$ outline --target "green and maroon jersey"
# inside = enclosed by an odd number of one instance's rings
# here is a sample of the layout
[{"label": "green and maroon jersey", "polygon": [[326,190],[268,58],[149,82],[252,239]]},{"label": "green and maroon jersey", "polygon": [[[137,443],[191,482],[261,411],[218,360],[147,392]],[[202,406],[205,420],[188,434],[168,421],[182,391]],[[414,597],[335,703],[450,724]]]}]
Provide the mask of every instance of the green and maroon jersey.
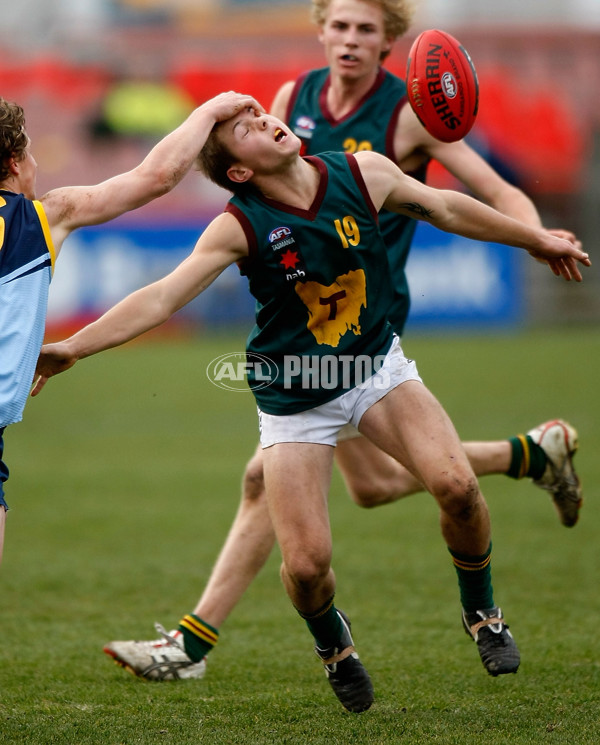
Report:
[{"label": "green and maroon jersey", "polygon": [[273,365],[273,379],[267,386],[249,370],[248,381],[262,410],[275,415],[292,414],[312,408],[342,395],[378,369],[392,342],[392,330],[387,318],[391,295],[385,244],[379,230],[377,213],[368,193],[355,158],[339,151],[306,158],[319,170],[320,184],[314,201],[308,210],[301,210],[268,198],[253,189],[233,197],[225,208],[240,221],[249,245],[249,257],[239,267],[249,280],[249,288],[256,301],[256,324],[247,341],[248,359],[265,358]]},{"label": "green and maroon jersey", "polygon": [[[327,93],[330,83],[329,67],[308,71],[297,79],[286,113],[286,122],[303,143],[303,154],[317,154],[327,151],[342,151],[352,153],[364,150],[372,150],[385,155],[396,163],[397,159],[393,149],[393,142],[399,113],[402,107],[407,104],[406,85],[401,79],[381,68],[374,84],[371,89],[353,110],[340,119],[335,119],[327,107]],[[406,262],[416,227],[416,220],[383,210],[379,214],[381,231],[388,249],[388,258],[393,284],[393,300],[389,310],[389,318],[397,334],[402,335],[410,305],[409,291],[405,273]],[[425,182],[426,165],[410,175]]]}]

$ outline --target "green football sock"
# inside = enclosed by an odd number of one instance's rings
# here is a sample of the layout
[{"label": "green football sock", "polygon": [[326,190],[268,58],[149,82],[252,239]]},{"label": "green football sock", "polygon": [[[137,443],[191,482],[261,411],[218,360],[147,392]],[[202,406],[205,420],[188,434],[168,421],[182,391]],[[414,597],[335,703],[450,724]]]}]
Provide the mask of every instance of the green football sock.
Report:
[{"label": "green football sock", "polygon": [[299,615],[305,620],[307,626],[314,638],[318,648],[323,649],[327,649],[335,646],[342,636],[343,628],[341,620],[333,601],[332,596],[322,607],[312,614],[305,614],[298,610]]},{"label": "green football sock", "polygon": [[198,662],[204,658],[216,644],[218,640],[219,634],[218,630],[208,624],[194,614],[188,614],[182,618],[179,625],[179,629],[183,635],[185,651],[192,661]]},{"label": "green football sock", "polygon": [[491,581],[491,543],[488,550],[483,556],[470,556],[456,553],[449,549],[457,573],[462,607],[467,612],[472,612],[481,609],[488,609],[494,607],[493,592]]},{"label": "green football sock", "polygon": [[541,478],[546,468],[547,458],[543,448],[536,444],[529,435],[517,435],[519,436],[509,438],[512,450],[512,454],[511,463],[507,475],[515,479],[520,479],[524,477],[529,477],[535,479]]}]

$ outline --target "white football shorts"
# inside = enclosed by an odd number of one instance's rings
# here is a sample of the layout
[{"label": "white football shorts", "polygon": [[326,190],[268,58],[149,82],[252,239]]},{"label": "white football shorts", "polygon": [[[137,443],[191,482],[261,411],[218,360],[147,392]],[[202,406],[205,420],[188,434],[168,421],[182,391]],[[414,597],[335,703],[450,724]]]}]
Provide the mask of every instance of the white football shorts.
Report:
[{"label": "white football shorts", "polygon": [[391,390],[409,380],[422,381],[418,373],[415,361],[405,358],[398,336],[394,335],[392,344],[380,369],[363,383],[329,402],[296,414],[288,415],[273,415],[265,413],[258,408],[260,442],[263,449],[279,443],[296,442],[322,444],[335,446],[338,440],[338,433],[343,430],[342,439],[348,439],[352,431],[356,431],[364,413]]}]

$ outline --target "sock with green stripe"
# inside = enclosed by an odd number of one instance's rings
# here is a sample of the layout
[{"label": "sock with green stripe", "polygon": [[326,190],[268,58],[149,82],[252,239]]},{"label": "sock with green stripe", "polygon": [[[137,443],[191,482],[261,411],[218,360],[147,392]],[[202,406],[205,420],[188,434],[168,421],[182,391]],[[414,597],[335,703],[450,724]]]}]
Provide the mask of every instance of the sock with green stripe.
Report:
[{"label": "sock with green stripe", "polygon": [[494,607],[493,592],[491,581],[491,543],[488,550],[483,556],[470,556],[457,553],[449,549],[457,573],[462,607],[467,612],[472,612],[481,609],[488,609]]},{"label": "sock with green stripe", "polygon": [[542,447],[535,443],[529,435],[519,435],[514,437],[509,438],[512,450],[512,454],[510,466],[507,475],[512,478],[516,479],[520,479],[524,477],[529,477],[536,480],[542,477],[546,468],[547,461],[547,457]]},{"label": "sock with green stripe", "polygon": [[298,610],[299,615],[304,619],[319,649],[328,649],[335,646],[337,642],[341,639],[343,632],[343,628],[341,619],[334,604],[332,596],[323,606],[313,613],[309,614],[305,614]]},{"label": "sock with green stripe", "polygon": [[204,658],[216,644],[218,640],[219,634],[218,630],[205,622],[200,618],[193,614],[188,614],[182,618],[179,625],[179,629],[183,635],[185,652],[193,662],[198,662]]}]

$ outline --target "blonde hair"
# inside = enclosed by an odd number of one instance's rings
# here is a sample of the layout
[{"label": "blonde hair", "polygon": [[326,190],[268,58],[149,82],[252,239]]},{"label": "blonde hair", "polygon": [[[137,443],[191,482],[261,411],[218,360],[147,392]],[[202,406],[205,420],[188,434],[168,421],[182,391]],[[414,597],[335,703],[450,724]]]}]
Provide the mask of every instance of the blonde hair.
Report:
[{"label": "blonde hair", "polygon": [[[385,36],[394,39],[403,35],[407,32],[411,24],[415,10],[415,2],[412,0],[363,0],[367,3],[381,8],[383,12],[384,28]],[[312,0],[311,13],[311,19],[316,25],[323,26],[326,20],[327,12],[332,0]]]}]

